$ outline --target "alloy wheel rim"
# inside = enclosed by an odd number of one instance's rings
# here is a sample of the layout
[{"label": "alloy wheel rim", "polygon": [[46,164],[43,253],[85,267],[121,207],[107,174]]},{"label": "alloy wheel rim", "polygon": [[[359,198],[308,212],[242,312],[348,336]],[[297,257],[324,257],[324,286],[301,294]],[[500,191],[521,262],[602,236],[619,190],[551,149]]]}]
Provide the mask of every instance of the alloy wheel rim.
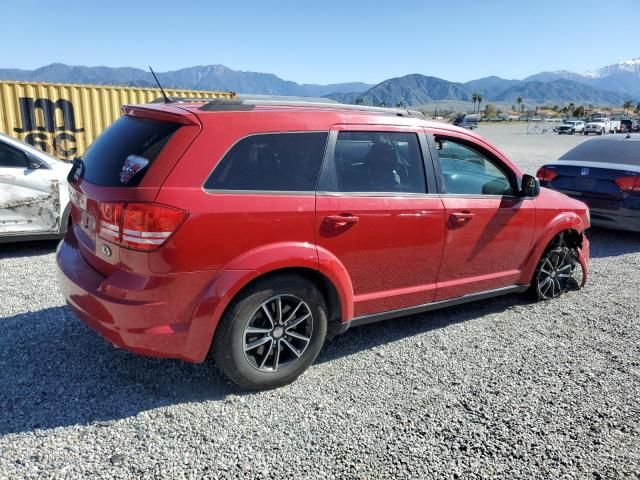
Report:
[{"label": "alloy wheel rim", "polygon": [[540,269],[538,277],[538,290],[543,299],[549,299],[557,297],[567,289],[574,270],[574,262],[569,250],[566,250],[558,252],[554,252],[546,258]]},{"label": "alloy wheel rim", "polygon": [[245,358],[252,367],[262,372],[277,372],[289,367],[301,358],[310,343],[313,331],[313,316],[309,305],[301,299],[293,295],[277,295],[262,302],[252,315],[244,331],[243,344]]}]

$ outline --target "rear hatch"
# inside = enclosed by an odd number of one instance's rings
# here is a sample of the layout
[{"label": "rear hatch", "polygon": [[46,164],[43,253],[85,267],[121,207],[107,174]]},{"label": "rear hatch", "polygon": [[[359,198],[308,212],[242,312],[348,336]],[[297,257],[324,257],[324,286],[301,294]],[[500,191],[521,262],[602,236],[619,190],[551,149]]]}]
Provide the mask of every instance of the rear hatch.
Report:
[{"label": "rear hatch", "polygon": [[[122,245],[123,232],[116,232],[122,225],[123,210],[130,204],[135,215],[136,207],[150,206],[158,210],[158,206],[152,205],[162,184],[177,162],[200,132],[200,123],[195,115],[179,107],[168,105],[147,105],[143,106],[123,107],[125,114],[104,131],[89,148],[76,169],[72,170],[69,186],[72,205],[73,230],[77,238],[81,253],[87,262],[106,277],[122,266],[132,270],[147,271],[147,256],[144,245],[139,248],[129,248]],[[145,236],[144,242],[159,242],[157,235],[166,235],[161,232],[151,238],[148,233],[132,232],[140,237]],[[110,216],[116,219],[109,222]]]}]

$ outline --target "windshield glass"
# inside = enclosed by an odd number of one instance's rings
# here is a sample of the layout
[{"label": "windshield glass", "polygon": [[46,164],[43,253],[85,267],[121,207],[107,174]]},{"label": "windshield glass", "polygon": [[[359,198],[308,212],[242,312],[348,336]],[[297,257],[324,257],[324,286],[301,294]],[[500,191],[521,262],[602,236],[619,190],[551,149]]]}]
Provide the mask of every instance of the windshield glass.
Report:
[{"label": "windshield glass", "polygon": [[580,144],[575,147],[562,156],[559,160],[596,162],[609,163],[619,163],[640,166],[640,141],[627,141],[623,140],[603,140],[587,141]]},{"label": "windshield glass", "polygon": [[[85,167],[83,176],[88,181],[97,185],[113,187],[124,186],[137,186],[150,166],[162,150],[167,142],[180,126],[176,124],[124,116],[117,120],[98,137],[86,152],[83,159]],[[127,174],[123,178],[120,174]]]}]

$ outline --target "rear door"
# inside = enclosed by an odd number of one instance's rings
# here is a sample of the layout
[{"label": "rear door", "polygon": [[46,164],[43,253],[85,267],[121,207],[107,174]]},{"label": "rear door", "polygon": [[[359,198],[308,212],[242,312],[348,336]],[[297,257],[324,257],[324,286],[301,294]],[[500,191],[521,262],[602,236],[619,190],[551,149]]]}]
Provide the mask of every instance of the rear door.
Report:
[{"label": "rear door", "polygon": [[435,181],[425,136],[420,130],[401,127],[362,125],[340,125],[333,128],[316,198],[316,222],[317,244],[339,260],[346,268],[352,281],[354,298],[354,313],[355,317],[428,303],[433,300],[444,241],[444,215],[442,202],[435,192]]},{"label": "rear door", "polygon": [[493,152],[463,134],[449,133],[435,135],[436,168],[439,172],[440,188],[446,216],[446,240],[438,282],[437,301],[514,285],[521,281],[521,268],[530,250],[535,224],[535,208],[531,199],[516,196],[517,180],[515,173]]}]

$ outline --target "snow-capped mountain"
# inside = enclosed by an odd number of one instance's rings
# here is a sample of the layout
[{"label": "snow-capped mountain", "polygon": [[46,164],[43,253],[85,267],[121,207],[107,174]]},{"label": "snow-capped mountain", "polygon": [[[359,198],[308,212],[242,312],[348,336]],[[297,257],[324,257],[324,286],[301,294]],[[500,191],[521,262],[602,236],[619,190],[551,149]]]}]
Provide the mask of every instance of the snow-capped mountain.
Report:
[{"label": "snow-capped mountain", "polygon": [[638,79],[640,82],[640,57],[604,67],[603,67],[595,71],[583,73],[585,77],[596,79],[603,78],[621,73],[630,73],[638,75]]},{"label": "snow-capped mountain", "polygon": [[561,79],[567,79],[582,83],[605,90],[627,94],[631,97],[636,98],[640,97],[640,58],[636,58],[603,67],[594,71],[579,74],[563,70],[544,72],[525,78],[524,81],[534,81],[549,82]]}]

